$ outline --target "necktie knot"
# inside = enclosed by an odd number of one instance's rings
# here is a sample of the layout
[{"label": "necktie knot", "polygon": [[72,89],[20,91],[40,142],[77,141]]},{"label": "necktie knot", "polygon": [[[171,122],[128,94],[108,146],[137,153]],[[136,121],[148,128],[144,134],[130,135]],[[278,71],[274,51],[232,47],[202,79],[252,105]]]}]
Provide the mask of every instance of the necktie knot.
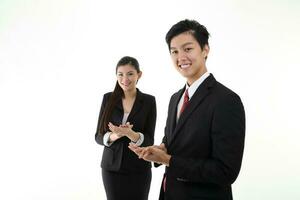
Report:
[{"label": "necktie knot", "polygon": [[189,98],[188,89],[186,89],[184,95],[184,99],[182,107],[181,106],[180,114],[182,114],[182,113],[188,104],[189,102]]},{"label": "necktie knot", "polygon": [[189,98],[188,89],[185,90],[184,98],[184,102],[189,101]]}]

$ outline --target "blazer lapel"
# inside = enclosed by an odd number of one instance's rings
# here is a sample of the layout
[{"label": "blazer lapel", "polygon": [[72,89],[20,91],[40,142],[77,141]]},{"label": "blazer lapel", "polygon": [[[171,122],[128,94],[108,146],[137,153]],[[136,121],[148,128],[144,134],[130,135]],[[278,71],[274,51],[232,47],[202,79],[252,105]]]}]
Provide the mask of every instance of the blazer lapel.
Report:
[{"label": "blazer lapel", "polygon": [[177,122],[177,124],[174,131],[173,130],[172,136],[170,140],[170,145],[172,142],[178,134],[180,130],[185,123],[186,121],[192,113],[201,103],[209,93],[210,88],[212,87],[215,82],[215,80],[212,74],[211,74],[197,89],[190,101],[188,106],[186,107],[184,112],[182,113]]},{"label": "blazer lapel", "polygon": [[114,120],[118,120],[116,122],[118,123],[113,125],[120,125],[122,123],[122,119],[124,114],[122,103],[122,99],[119,99],[116,104],[115,108],[116,116],[115,114],[116,119]]},{"label": "blazer lapel", "polygon": [[131,120],[135,115],[142,107],[143,103],[142,93],[137,89],[137,93],[135,101],[131,110],[128,117],[127,122],[130,122]]}]

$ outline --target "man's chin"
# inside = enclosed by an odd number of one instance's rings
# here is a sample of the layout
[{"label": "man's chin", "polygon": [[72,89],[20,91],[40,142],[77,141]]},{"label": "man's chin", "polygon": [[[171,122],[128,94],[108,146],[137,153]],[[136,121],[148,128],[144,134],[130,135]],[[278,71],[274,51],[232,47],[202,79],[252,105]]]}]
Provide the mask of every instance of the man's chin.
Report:
[{"label": "man's chin", "polygon": [[184,78],[188,78],[189,76],[189,74],[185,72],[179,71],[179,72]]}]

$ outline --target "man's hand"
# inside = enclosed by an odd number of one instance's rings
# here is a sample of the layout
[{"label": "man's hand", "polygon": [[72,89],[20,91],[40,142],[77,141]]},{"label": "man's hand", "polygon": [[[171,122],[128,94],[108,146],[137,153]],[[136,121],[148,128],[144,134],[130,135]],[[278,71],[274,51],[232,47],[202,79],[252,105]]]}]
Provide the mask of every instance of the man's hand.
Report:
[{"label": "man's hand", "polygon": [[133,144],[129,144],[129,148],[138,155],[139,158],[150,162],[154,162],[166,165],[167,166],[169,166],[169,162],[171,157],[171,155],[167,154],[167,149],[166,149],[164,144],[162,142],[162,144],[158,146],[156,145],[145,147],[139,147]]}]

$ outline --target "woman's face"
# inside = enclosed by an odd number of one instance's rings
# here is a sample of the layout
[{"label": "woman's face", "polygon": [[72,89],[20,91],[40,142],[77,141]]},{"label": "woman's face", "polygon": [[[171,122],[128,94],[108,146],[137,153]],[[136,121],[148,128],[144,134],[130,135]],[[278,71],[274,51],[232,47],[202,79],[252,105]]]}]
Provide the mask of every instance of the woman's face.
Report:
[{"label": "woman's face", "polygon": [[136,84],[138,80],[141,76],[141,71],[139,74],[137,71],[132,65],[126,64],[128,65],[124,65],[118,66],[117,71],[117,79],[118,83],[125,93],[126,92],[131,91],[136,89]]}]

